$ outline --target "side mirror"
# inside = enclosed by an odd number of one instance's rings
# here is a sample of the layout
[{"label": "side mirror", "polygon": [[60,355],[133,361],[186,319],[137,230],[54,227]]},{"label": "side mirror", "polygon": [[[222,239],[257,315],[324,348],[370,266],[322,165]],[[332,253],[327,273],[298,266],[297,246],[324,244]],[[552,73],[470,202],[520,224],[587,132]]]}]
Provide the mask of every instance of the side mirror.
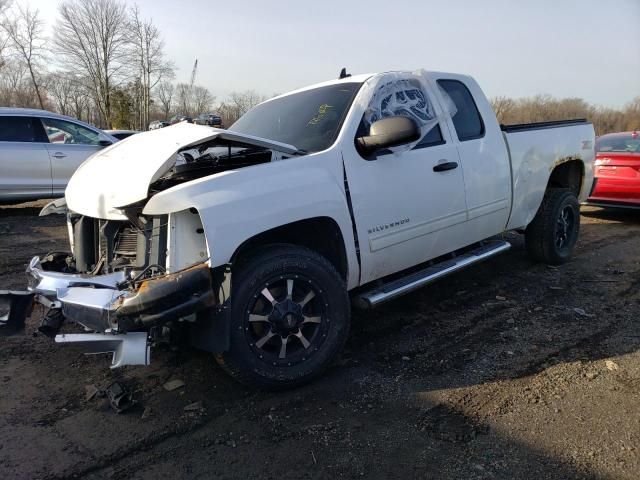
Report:
[{"label": "side mirror", "polygon": [[104,147],[109,146],[113,144],[113,141],[103,133],[100,133],[98,137],[98,141],[99,145]]},{"label": "side mirror", "polygon": [[411,118],[400,116],[391,116],[374,122],[371,126],[369,135],[356,138],[356,149],[365,157],[369,157],[379,150],[400,145],[418,140],[420,137],[420,129],[416,122]]}]

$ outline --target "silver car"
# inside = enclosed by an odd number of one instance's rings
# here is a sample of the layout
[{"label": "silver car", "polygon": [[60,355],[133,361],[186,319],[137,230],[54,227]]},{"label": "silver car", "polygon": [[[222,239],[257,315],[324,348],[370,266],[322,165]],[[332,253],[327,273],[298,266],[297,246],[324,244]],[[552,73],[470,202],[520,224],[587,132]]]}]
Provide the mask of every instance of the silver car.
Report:
[{"label": "silver car", "polygon": [[0,202],[15,202],[63,196],[68,180],[79,165],[93,153],[117,141],[114,137],[105,133],[99,129],[73,118],[42,110],[15,108],[0,108]]}]

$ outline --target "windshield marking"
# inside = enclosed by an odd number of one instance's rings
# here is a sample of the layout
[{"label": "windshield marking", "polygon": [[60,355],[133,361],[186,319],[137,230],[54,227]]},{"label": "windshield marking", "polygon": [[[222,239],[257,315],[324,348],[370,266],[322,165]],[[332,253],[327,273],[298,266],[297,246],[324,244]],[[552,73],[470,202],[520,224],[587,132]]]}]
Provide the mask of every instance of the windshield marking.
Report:
[{"label": "windshield marking", "polygon": [[324,117],[326,114],[329,108],[333,108],[333,106],[326,104],[322,104],[318,109],[318,114],[311,119],[307,124],[307,126],[314,125],[318,124]]}]

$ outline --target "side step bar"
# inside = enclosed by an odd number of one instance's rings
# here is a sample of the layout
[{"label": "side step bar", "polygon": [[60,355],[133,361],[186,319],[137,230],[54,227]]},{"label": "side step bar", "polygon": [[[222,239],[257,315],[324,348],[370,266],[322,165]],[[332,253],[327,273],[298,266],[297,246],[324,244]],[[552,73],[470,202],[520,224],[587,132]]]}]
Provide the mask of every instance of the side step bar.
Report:
[{"label": "side step bar", "polygon": [[443,277],[510,249],[511,244],[505,241],[489,241],[478,247],[452,259],[443,261],[401,278],[397,279],[356,296],[355,301],[357,307],[364,308],[373,308],[383,303],[419,288]]}]

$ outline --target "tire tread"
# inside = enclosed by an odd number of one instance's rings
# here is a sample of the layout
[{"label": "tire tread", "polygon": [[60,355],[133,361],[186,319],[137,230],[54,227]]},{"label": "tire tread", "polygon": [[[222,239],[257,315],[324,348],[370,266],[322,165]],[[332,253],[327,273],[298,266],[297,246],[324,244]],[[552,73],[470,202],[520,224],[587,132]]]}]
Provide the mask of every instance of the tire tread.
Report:
[{"label": "tire tread", "polygon": [[571,197],[578,207],[578,226],[579,224],[579,206],[575,195],[571,189],[565,188],[549,188],[545,193],[541,204],[533,220],[527,227],[525,233],[525,243],[528,254],[534,261],[544,263],[556,265],[567,261],[569,257],[563,257],[559,255],[555,248],[554,239],[554,227],[556,220],[556,207]]},{"label": "tire tread", "polygon": [[[269,246],[262,247],[255,251],[240,264],[236,272],[232,272],[232,285],[235,278],[238,283],[250,278],[255,271],[263,267],[267,262],[276,263],[286,258],[303,257],[307,261],[315,263],[327,272],[337,284],[344,297],[336,300],[343,303],[347,309],[344,314],[345,332],[332,347],[328,355],[330,359],[341,350],[347,340],[349,328],[349,304],[346,284],[332,263],[324,257],[313,250],[303,247],[285,244],[277,244]],[[327,362],[319,369],[301,377],[285,379],[274,379],[261,376],[242,367],[231,351],[215,355],[216,361],[224,371],[237,381],[247,386],[273,391],[288,389],[304,384],[321,374],[331,362]],[[232,299],[235,290],[232,286]]]}]

